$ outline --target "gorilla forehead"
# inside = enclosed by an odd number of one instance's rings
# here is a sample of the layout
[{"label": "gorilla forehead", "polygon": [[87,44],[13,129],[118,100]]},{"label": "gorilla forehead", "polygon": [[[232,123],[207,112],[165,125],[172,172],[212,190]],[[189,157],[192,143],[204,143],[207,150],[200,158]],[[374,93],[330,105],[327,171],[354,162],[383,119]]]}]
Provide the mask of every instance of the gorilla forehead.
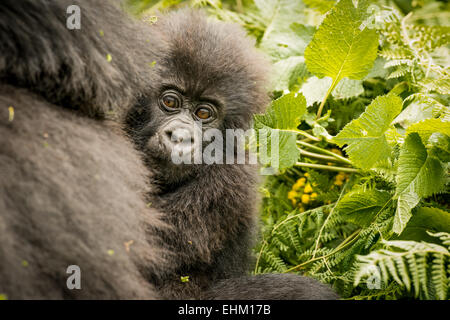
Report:
[{"label": "gorilla forehead", "polygon": [[254,113],[262,110],[267,104],[266,63],[262,55],[255,50],[253,41],[247,38],[245,32],[238,26],[221,22],[207,20],[205,15],[197,11],[182,10],[166,15],[155,25],[165,35],[164,39],[168,54],[162,61],[159,69],[162,83],[170,83],[180,88],[194,98],[211,97],[223,103],[227,112],[236,113]]}]

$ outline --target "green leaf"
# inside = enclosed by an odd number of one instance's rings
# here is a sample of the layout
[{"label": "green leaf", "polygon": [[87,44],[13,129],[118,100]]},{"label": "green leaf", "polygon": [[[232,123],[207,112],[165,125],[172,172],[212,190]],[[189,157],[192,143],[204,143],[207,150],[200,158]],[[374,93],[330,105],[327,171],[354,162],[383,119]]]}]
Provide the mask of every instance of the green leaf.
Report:
[{"label": "green leaf", "polygon": [[386,205],[391,198],[391,194],[386,191],[381,191],[374,189],[373,190],[349,192],[343,197],[336,208],[344,220],[358,225],[362,227],[366,227],[372,222],[374,218]]},{"label": "green leaf", "polygon": [[347,77],[351,79],[362,79],[370,71],[377,56],[378,36],[375,30],[366,28],[360,29],[362,23],[369,15],[368,9],[369,1],[358,1],[358,7],[354,6],[352,0],[341,0],[331,11],[324,20],[305,51],[305,57],[308,70],[320,78],[327,76],[332,78],[335,85],[343,78]]},{"label": "green leaf", "polygon": [[432,242],[437,242],[436,238],[429,235],[426,231],[439,232],[445,232],[450,233],[450,213],[437,208],[431,207],[422,207],[415,210],[411,218],[406,227],[400,235],[398,239],[405,240],[410,240]]},{"label": "green leaf", "polygon": [[325,96],[332,82],[332,80],[328,77],[320,79],[315,76],[308,78],[306,82],[302,86],[300,91],[305,97],[307,102],[307,106],[312,106],[316,102],[320,102]]},{"label": "green leaf", "polygon": [[336,99],[345,99],[361,95],[364,91],[363,84],[362,86],[363,81],[361,80],[353,80],[345,78],[337,84],[332,93],[332,96]]},{"label": "green leaf", "polygon": [[429,148],[429,155],[434,157],[445,163],[450,161],[450,137],[447,135],[442,134],[438,132],[432,134],[428,140],[427,148]]},{"label": "green leaf", "polygon": [[336,1],[337,0],[303,0],[304,3],[309,7],[315,9],[321,13],[325,13],[328,11],[335,5]]},{"label": "green leaf", "polygon": [[388,159],[390,155],[391,151],[385,135],[386,132],[389,128],[392,121],[402,108],[402,100],[396,95],[389,94],[384,96],[379,96],[368,106],[366,110],[359,118],[352,121],[344,127],[341,131],[333,140],[340,146],[347,145],[345,149],[349,156],[351,161],[357,166],[366,169],[372,168],[380,161]]},{"label": "green leaf", "polygon": [[446,122],[439,119],[427,119],[420,122],[413,124],[407,128],[407,134],[410,133],[415,132],[420,135],[424,142],[428,141],[429,137],[434,133],[440,133],[445,135],[450,136],[450,122]]},{"label": "green leaf", "polygon": [[392,124],[397,124],[401,125],[405,129],[409,126],[413,124],[426,119],[433,118],[433,107],[428,104],[423,104],[418,101],[414,101],[403,110],[397,117]]},{"label": "green leaf", "polygon": [[405,192],[412,191],[423,197],[427,197],[440,191],[444,183],[444,171],[440,161],[432,157],[429,157],[426,149],[417,133],[411,133],[406,137],[405,142],[401,148],[398,163],[397,187],[396,192],[399,195]]},{"label": "green leaf", "polygon": [[258,133],[259,153],[261,163],[271,166],[278,169],[284,169],[292,166],[298,161],[300,154],[296,145],[297,135],[295,131],[306,111],[306,101],[303,95],[296,93],[290,93],[272,102],[271,106],[264,115],[254,115],[255,122],[254,126]]},{"label": "green leaf", "polygon": [[274,91],[283,91],[291,88],[291,86],[297,82],[297,78],[301,78],[306,77],[308,73],[304,61],[304,57],[300,56],[293,56],[288,58],[277,61],[273,66],[274,73]]},{"label": "green leaf", "polygon": [[380,57],[378,57],[374,62],[373,68],[370,71],[364,78],[364,80],[372,78],[383,78],[387,76],[388,74],[387,68],[386,70],[384,67],[386,61],[384,58]]},{"label": "green leaf", "polygon": [[264,116],[257,116],[258,121],[264,124],[264,125],[273,129],[277,129],[296,130],[302,118],[306,111],[306,102],[305,98],[302,94],[298,93],[289,93],[274,101]]},{"label": "green leaf", "polygon": [[[303,85],[300,91],[304,94],[308,106],[312,105],[316,102],[322,101],[324,98],[328,90],[332,84],[332,78],[327,77],[320,79],[315,76],[308,79]],[[337,99],[344,99],[353,97],[362,94],[364,91],[361,80],[357,80],[343,79],[334,89],[332,93],[333,97]]]},{"label": "green leaf", "polygon": [[405,129],[411,125],[418,122],[426,119],[437,118],[445,111],[446,107],[439,102],[429,96],[419,93],[417,94],[413,94],[409,96],[404,100],[404,104],[411,102],[400,114],[393,123],[395,124],[399,124]]},{"label": "green leaf", "polygon": [[420,201],[420,197],[414,192],[410,191],[411,192],[404,192],[398,196],[397,208],[396,213],[394,218],[393,231],[399,235],[404,229],[411,217],[412,216],[411,211]]},{"label": "green leaf", "polygon": [[397,211],[395,216],[393,229],[398,235],[402,232],[411,216],[411,211],[417,204],[421,197],[427,197],[440,191],[445,182],[444,175],[444,169],[440,161],[433,157],[429,157],[426,149],[417,133],[410,133],[407,137],[400,151],[398,162],[397,184],[396,193],[398,197],[398,202]]},{"label": "green leaf", "polygon": [[287,132],[274,129],[263,128],[258,131],[258,137],[259,145],[258,152],[260,161],[262,165],[266,165],[278,170],[282,170],[293,166],[297,162],[300,157],[300,152],[296,145],[296,141],[297,135],[292,132]]},{"label": "green leaf", "polygon": [[260,48],[273,57],[275,61],[293,56],[302,56],[307,45],[311,39],[314,28],[309,27],[305,27],[300,31],[297,27],[292,28],[292,24],[305,20],[303,12],[304,7],[303,3],[297,0],[255,0],[255,4],[260,11],[263,18],[267,24],[265,32],[261,40]]}]

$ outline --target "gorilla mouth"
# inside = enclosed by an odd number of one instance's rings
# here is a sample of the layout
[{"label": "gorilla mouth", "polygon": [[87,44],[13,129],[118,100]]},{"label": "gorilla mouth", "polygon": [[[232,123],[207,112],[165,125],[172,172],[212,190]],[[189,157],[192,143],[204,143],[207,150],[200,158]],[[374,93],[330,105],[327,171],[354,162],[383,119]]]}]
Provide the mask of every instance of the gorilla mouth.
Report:
[{"label": "gorilla mouth", "polygon": [[194,163],[194,155],[197,149],[196,144],[189,141],[182,141],[178,143],[174,143],[169,137],[161,133],[157,133],[147,140],[146,147],[149,155],[152,155],[152,157],[166,160],[176,165],[183,164],[189,165]]}]

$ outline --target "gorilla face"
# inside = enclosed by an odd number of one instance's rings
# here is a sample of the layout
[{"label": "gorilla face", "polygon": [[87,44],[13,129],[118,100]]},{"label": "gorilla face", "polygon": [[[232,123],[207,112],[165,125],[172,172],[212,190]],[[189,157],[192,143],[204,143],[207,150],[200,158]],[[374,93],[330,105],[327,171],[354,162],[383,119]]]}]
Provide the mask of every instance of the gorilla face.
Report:
[{"label": "gorilla face", "polygon": [[[207,145],[220,144],[222,155],[226,154],[225,129],[248,129],[252,115],[264,109],[267,104],[265,73],[260,65],[265,65],[262,57],[256,55],[251,43],[243,44],[242,39],[246,35],[234,25],[207,21],[201,13],[195,12],[169,14],[158,21],[154,26],[162,37],[166,52],[163,58],[156,62],[153,71],[157,80],[146,96],[141,98],[137,106],[129,113],[127,121],[129,131],[139,147],[145,154],[147,161],[153,163],[158,162],[160,168],[171,168],[178,165],[181,176],[198,170],[199,164],[205,163],[199,158]],[[173,155],[184,154],[182,163],[173,160]],[[222,139],[216,138],[220,131]]]},{"label": "gorilla face", "polygon": [[175,154],[181,154],[190,159],[184,162],[195,163],[195,154],[202,151],[206,144],[203,140],[203,133],[208,130],[213,129],[223,129],[223,125],[225,113],[224,104],[219,97],[204,91],[200,94],[193,92],[182,86],[172,84],[162,86],[158,92],[159,94],[145,108],[151,112],[151,116],[141,132],[143,139],[142,143],[147,153],[151,156],[171,160],[176,163],[172,158]]}]

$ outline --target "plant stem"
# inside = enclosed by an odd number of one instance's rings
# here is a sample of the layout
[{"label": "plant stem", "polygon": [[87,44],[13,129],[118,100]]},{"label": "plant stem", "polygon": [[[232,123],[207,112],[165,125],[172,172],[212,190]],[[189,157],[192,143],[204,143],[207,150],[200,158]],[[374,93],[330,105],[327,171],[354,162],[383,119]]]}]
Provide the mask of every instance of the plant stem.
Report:
[{"label": "plant stem", "polygon": [[243,12],[243,7],[242,0],[236,0],[237,11],[242,14]]},{"label": "plant stem", "polygon": [[319,260],[324,259],[335,254],[350,244],[351,244],[354,239],[356,239],[358,234],[360,233],[361,229],[358,229],[353,233],[331,252],[325,255],[315,258],[313,258],[300,264],[289,269],[283,272],[285,273],[292,272],[290,271],[295,271],[300,268],[308,264]]},{"label": "plant stem", "polygon": [[280,129],[280,131],[291,132],[305,136],[305,137],[314,141],[318,142],[322,141],[320,139],[302,130],[297,129],[295,130],[284,129]]},{"label": "plant stem", "polygon": [[334,153],[326,149],[318,147],[312,144],[302,141],[297,141],[297,144],[304,146],[319,152],[332,156],[337,159],[338,159],[342,162],[344,162],[351,165],[352,164],[350,160],[344,157]]},{"label": "plant stem", "polygon": [[298,162],[297,161],[296,166],[307,167],[311,168],[318,169],[333,171],[344,172],[355,173],[359,172],[359,170],[352,168],[343,167],[331,166],[326,165],[316,164],[302,162]]},{"label": "plant stem", "polygon": [[264,249],[267,244],[267,242],[265,239],[262,245],[255,265],[254,274],[256,274],[258,267],[261,256]]},{"label": "plant stem", "polygon": [[333,81],[325,96],[320,105],[317,114],[316,119],[319,119],[320,117],[325,104],[328,97],[334,89],[338,82],[339,82],[338,78],[334,79],[333,80]]},{"label": "plant stem", "polygon": [[348,162],[335,158],[337,157],[328,156],[311,152],[309,152],[299,148],[300,152],[300,154],[308,157],[313,158],[330,161],[337,162],[335,161],[346,163]]},{"label": "plant stem", "polygon": [[323,231],[329,220],[335,211],[335,209],[337,205],[342,197],[348,184],[348,182],[347,181],[341,191],[338,199],[334,205],[331,210],[320,229],[319,233],[316,240],[312,258],[315,258],[317,250],[318,250],[319,244]]}]

